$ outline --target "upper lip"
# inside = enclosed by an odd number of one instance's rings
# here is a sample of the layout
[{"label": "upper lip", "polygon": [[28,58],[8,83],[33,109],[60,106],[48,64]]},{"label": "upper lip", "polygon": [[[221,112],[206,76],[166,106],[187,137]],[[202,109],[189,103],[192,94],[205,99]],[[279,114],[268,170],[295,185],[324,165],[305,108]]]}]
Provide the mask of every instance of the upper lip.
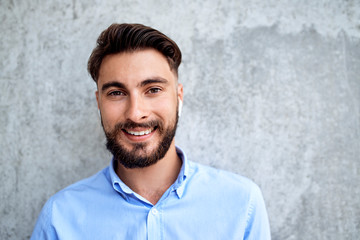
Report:
[{"label": "upper lip", "polygon": [[150,134],[155,128],[140,129],[136,128],[134,129],[122,129],[126,132],[132,135],[134,135],[138,136],[143,135]]}]

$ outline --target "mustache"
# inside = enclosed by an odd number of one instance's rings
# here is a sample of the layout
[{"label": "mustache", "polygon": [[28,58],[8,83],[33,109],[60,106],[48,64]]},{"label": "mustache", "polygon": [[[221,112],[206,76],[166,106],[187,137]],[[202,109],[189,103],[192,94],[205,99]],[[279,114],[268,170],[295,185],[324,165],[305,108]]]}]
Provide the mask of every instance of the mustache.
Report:
[{"label": "mustache", "polygon": [[122,130],[123,129],[131,129],[139,127],[140,128],[153,128],[157,127],[161,129],[162,129],[162,124],[160,121],[156,120],[151,121],[144,123],[137,123],[130,120],[125,121],[127,122],[120,122],[115,125],[115,131],[117,132]]}]

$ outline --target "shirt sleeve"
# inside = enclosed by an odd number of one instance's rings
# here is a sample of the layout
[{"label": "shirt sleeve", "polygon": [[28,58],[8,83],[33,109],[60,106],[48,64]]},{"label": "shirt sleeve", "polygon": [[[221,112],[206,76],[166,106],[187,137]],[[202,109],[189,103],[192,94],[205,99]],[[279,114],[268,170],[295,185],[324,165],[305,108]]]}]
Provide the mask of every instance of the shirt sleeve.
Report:
[{"label": "shirt sleeve", "polygon": [[49,199],[45,205],[44,206],[38,218],[30,240],[57,240],[58,238],[56,231],[52,224],[52,199]]},{"label": "shirt sleeve", "polygon": [[246,226],[244,239],[249,240],[271,240],[270,228],[269,224],[268,217],[264,201],[261,191],[258,186],[255,186],[252,191],[250,199],[247,220],[247,226]]}]

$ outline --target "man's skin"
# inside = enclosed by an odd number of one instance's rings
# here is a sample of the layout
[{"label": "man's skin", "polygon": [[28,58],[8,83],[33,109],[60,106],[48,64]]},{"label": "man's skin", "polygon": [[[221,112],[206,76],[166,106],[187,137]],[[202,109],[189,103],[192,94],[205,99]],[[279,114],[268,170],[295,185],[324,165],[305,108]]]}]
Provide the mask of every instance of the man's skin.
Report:
[{"label": "man's skin", "polygon": [[[170,66],[166,58],[159,52],[153,49],[146,49],[133,52],[126,52],[109,55],[104,58],[101,65],[97,85],[96,97],[102,120],[104,130],[109,132],[115,129],[115,124],[129,120],[136,123],[145,123],[153,120],[157,120],[163,123],[166,128],[175,126],[178,102],[183,100],[183,86],[179,84],[176,73],[170,69]],[[155,205],[164,193],[175,181],[179,173],[182,163],[176,153],[175,140],[173,139],[170,147],[165,156],[154,164],[143,168],[126,168],[121,164],[117,164],[116,172],[122,181],[134,191]],[[116,139],[118,143],[130,151],[134,148],[134,144],[139,143],[145,143],[145,148],[135,152],[140,156],[147,156],[158,148],[162,134],[157,128],[153,129],[137,128],[133,129],[124,129],[127,131],[120,131]],[[141,135],[132,135],[136,133]]]}]

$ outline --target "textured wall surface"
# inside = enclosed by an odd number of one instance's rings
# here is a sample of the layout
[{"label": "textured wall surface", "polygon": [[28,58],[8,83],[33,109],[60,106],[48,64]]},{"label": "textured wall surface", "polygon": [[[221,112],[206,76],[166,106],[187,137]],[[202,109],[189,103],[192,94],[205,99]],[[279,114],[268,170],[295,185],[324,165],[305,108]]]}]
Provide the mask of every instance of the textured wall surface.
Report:
[{"label": "textured wall surface", "polygon": [[184,108],[177,135],[177,144],[184,148],[190,159],[241,174],[254,180],[262,189],[269,213],[272,235],[274,240],[341,239],[358,239],[360,232],[360,4],[358,0],[288,1],[283,0],[183,1],[109,1],[93,0],[89,1],[1,0],[0,5],[0,58],[0,239],[28,239],[43,204],[55,192],[76,181],[93,174],[107,165],[111,159],[104,147],[104,138],[98,117],[94,92],[96,88],[86,71],[87,60],[99,33],[113,22],[138,22],[157,28],[175,40],[183,51],[183,63],[180,69],[180,80],[184,85]]}]

